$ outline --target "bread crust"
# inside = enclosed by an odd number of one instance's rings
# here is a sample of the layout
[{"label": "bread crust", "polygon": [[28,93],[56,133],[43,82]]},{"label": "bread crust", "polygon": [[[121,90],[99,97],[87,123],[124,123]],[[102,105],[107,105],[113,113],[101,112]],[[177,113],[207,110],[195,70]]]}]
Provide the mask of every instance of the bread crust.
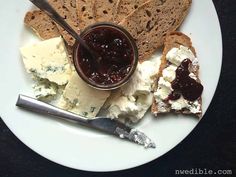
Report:
[{"label": "bread crust", "polygon": [[43,40],[45,40],[56,37],[59,37],[60,35],[59,31],[56,25],[45,13],[40,10],[35,10],[33,11],[27,12],[24,18],[24,22],[26,26],[31,28],[36,34],[37,36]]},{"label": "bread crust", "polygon": [[[44,40],[60,36],[61,35],[67,43],[69,46],[73,46],[75,41],[75,39],[65,30],[46,15],[47,14],[40,10],[35,10],[33,11],[27,12],[24,19],[25,25],[31,28],[32,28],[39,37]],[[65,20],[75,31],[79,33],[80,31],[78,25],[78,19],[76,14],[75,13],[75,9],[74,4],[75,6],[75,0],[49,0],[50,5],[58,12],[60,16],[62,16]]]}]

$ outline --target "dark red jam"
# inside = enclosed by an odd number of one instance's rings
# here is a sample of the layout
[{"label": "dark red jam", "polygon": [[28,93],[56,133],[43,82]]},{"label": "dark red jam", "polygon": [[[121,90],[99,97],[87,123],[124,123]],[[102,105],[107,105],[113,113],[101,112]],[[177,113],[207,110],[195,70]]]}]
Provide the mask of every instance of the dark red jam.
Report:
[{"label": "dark red jam", "polygon": [[93,29],[87,34],[83,38],[87,44],[97,55],[98,61],[93,58],[88,51],[81,46],[78,48],[78,52],[77,61],[82,71],[87,78],[93,82],[100,85],[109,85],[119,83],[122,79],[126,77],[130,71],[134,58],[134,52],[131,44],[127,36],[120,31],[116,29],[109,27],[98,27]]},{"label": "dark red jam", "polygon": [[203,90],[203,86],[198,82],[194,79],[189,76],[190,73],[189,68],[192,63],[190,59],[185,59],[176,70],[176,76],[175,80],[171,83],[174,90],[169,96],[168,99],[171,100],[176,100],[180,98],[182,94],[183,98],[189,101],[194,101],[198,99],[201,95]]}]

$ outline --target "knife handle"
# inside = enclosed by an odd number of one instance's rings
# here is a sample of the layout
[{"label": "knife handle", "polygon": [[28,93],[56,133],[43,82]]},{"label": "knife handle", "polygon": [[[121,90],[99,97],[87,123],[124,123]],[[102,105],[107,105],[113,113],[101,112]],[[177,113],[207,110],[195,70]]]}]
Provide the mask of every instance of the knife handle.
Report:
[{"label": "knife handle", "polygon": [[78,115],[61,109],[51,105],[35,99],[27,96],[21,95],[19,95],[16,105],[16,106],[29,110],[33,112],[42,113],[40,114],[45,114],[57,117],[63,119],[65,119],[75,121],[81,124],[86,125],[88,124],[88,120],[83,117]]}]

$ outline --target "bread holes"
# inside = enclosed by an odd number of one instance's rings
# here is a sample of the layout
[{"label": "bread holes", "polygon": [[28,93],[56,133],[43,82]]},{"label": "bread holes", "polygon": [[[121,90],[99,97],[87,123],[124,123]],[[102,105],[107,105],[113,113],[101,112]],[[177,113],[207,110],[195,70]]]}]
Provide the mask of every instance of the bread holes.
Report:
[{"label": "bread holes", "polygon": [[160,9],[156,9],[156,12],[159,13],[162,11]]},{"label": "bread holes", "polygon": [[64,19],[67,19],[67,15],[64,15]]},{"label": "bread holes", "polygon": [[141,31],[137,31],[137,35],[140,35],[143,31],[142,29]]},{"label": "bread holes", "polygon": [[109,13],[105,10],[103,10],[103,14],[107,14]]},{"label": "bread holes", "polygon": [[113,3],[113,0],[107,0],[111,3]]},{"label": "bread holes", "polygon": [[167,0],[161,0],[161,5],[163,5],[166,1]]},{"label": "bread holes", "polygon": [[84,6],[80,9],[84,12],[86,9],[86,7]]},{"label": "bread holes", "polygon": [[176,22],[175,18],[172,23],[173,26]]},{"label": "bread holes", "polygon": [[31,17],[31,20],[34,20],[35,18],[35,16],[33,14]]},{"label": "bread holes", "polygon": [[134,9],[137,9],[138,7],[138,5],[134,5]]},{"label": "bread holes", "polygon": [[146,10],[146,13],[148,17],[151,17],[152,15],[152,13],[148,10]]},{"label": "bread holes", "polygon": [[154,26],[151,26],[151,21],[149,20],[146,25],[147,32],[151,31],[152,30]]},{"label": "bread holes", "polygon": [[71,1],[70,3],[70,5],[71,7],[76,8],[76,4],[72,2],[74,1]]}]

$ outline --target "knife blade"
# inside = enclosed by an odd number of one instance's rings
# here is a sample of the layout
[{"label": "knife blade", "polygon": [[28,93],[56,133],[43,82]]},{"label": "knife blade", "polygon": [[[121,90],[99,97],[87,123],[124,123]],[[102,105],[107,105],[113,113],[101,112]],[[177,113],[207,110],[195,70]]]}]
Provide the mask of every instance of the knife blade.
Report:
[{"label": "knife blade", "polygon": [[92,119],[88,119],[79,115],[61,109],[49,104],[24,95],[19,95],[18,100],[17,98],[16,106],[23,108],[30,111],[48,115],[63,119],[74,121],[84,126],[102,131],[108,134],[114,135],[120,138],[125,139],[143,146],[146,148],[154,148],[156,147],[155,143],[142,132],[132,128],[116,120],[104,117],[97,117]]}]

